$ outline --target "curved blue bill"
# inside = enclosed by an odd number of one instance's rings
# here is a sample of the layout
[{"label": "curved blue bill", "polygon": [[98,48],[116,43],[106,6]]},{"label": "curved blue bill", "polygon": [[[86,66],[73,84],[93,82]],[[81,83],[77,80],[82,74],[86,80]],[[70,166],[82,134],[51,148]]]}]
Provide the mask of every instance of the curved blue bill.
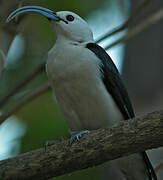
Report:
[{"label": "curved blue bill", "polygon": [[13,19],[18,15],[26,13],[35,13],[40,14],[44,16],[49,19],[56,21],[59,21],[60,19],[56,14],[56,13],[46,8],[45,8],[38,6],[26,6],[19,8],[12,12],[8,17],[6,21],[7,22],[11,21]]}]

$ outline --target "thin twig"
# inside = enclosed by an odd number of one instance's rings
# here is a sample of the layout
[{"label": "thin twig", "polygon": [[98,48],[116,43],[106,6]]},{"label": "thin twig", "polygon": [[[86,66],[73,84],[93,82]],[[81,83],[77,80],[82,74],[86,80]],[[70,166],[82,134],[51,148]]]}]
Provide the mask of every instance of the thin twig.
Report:
[{"label": "thin twig", "polygon": [[10,97],[11,97],[18,92],[20,92],[18,91],[26,85],[32,80],[39,74],[44,71],[45,67],[45,64],[41,64],[37,67],[38,68],[33,71],[35,72],[33,72],[24,79],[23,82],[22,82],[12,89],[7,95],[2,98],[1,97],[0,104],[0,108],[5,105]]},{"label": "thin twig", "polygon": [[2,56],[3,66],[5,69],[7,66],[7,61],[5,53],[4,54],[3,50],[0,49],[0,55]]},{"label": "thin twig", "polygon": [[157,148],[163,145],[163,111],[156,111],[140,117],[121,122],[118,126],[114,126],[113,128],[109,129],[99,129],[95,131],[91,131],[89,134],[85,135],[81,138],[80,142],[73,143],[72,146],[68,145],[68,141],[59,143],[49,146],[45,152],[44,148],[22,154],[14,158],[4,160],[0,162],[0,175],[1,179],[6,180],[16,180],[20,179],[25,180],[44,180],[70,173],[75,171],[94,167],[105,162],[125,156],[144,151],[145,150],[153,148]]},{"label": "thin twig", "polygon": [[144,0],[131,14],[126,22],[120,26],[117,27],[110,31],[105,34],[104,34],[96,40],[96,43],[98,43],[107,38],[119,32],[120,32],[125,29],[129,27],[128,26],[132,23],[136,16],[140,14],[140,13],[145,7],[146,6],[148,5],[151,0]]},{"label": "thin twig", "polygon": [[12,108],[3,113],[0,117],[0,124],[6,119],[10,116],[16,112],[22,107],[26,104],[30,102],[32,100],[44,93],[48,91],[49,89],[50,91],[50,87],[49,84],[46,84],[36,89],[31,93],[27,95],[21,100],[17,103],[15,105],[14,104]]},{"label": "thin twig", "polygon": [[0,61],[0,74],[7,66],[7,60],[5,55],[3,51],[3,50],[0,49],[0,58],[1,56]]},{"label": "thin twig", "polygon": [[143,22],[139,24],[131,30],[128,33],[118,40],[109,45],[105,47],[106,50],[112,48],[113,46],[117,46],[116,45],[126,41],[132,38],[139,33],[143,31],[150,26],[157,23],[159,21],[163,18],[163,7],[162,9],[158,11],[152,15],[144,21]]}]

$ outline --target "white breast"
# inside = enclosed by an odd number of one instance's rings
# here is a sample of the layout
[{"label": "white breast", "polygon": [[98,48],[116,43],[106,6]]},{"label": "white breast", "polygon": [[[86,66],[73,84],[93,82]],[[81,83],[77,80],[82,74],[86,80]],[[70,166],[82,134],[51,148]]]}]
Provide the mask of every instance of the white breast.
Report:
[{"label": "white breast", "polygon": [[101,61],[89,50],[81,45],[74,45],[69,43],[65,44],[61,43],[60,44],[56,44],[54,48],[50,51],[49,56],[47,63],[47,71],[50,82],[56,96],[57,101],[59,105],[64,118],[68,126],[71,131],[89,130],[101,128],[102,127],[113,126],[123,118],[117,106],[114,102],[112,98],[107,91],[100,77],[100,71],[98,65]]}]

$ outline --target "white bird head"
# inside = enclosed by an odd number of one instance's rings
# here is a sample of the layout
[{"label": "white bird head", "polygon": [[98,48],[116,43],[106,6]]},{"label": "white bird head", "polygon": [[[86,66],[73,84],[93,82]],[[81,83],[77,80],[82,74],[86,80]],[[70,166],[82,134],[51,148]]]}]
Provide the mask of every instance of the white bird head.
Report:
[{"label": "white bird head", "polygon": [[76,14],[72,12],[66,11],[54,12],[48,9],[38,6],[26,6],[19,8],[12,12],[7,19],[7,23],[18,15],[26,13],[37,13],[42,15],[49,19],[51,22],[53,30],[54,31],[57,38],[63,38],[68,39],[72,41],[78,42],[80,43],[89,41],[93,41],[93,35],[91,30],[88,25],[86,21],[84,21],[81,17]]},{"label": "white bird head", "polygon": [[88,40],[93,40],[93,37],[92,32],[87,23],[81,17],[76,14],[72,12],[65,11],[61,11],[56,13],[60,20],[59,22],[53,21],[52,20],[52,24],[54,24],[54,32],[55,32],[57,36],[63,36],[69,39],[69,38],[74,41],[81,42],[90,41]]}]

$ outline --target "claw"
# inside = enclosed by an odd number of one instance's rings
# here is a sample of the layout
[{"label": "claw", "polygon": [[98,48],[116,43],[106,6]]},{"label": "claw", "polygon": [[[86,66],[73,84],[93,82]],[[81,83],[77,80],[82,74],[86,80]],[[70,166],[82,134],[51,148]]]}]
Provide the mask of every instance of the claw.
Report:
[{"label": "claw", "polygon": [[60,142],[56,141],[46,141],[44,147],[45,153],[47,150],[48,146],[50,146],[54,144],[58,144]]},{"label": "claw", "polygon": [[87,134],[91,131],[86,130],[85,131],[75,132],[71,132],[71,136],[69,141],[70,145],[75,141],[79,141],[79,139],[84,135],[82,134]]},{"label": "claw", "polygon": [[52,145],[55,144],[63,143],[64,142],[64,138],[62,137],[60,137],[59,141],[46,141],[44,145],[44,147],[45,153],[47,151],[47,147]]}]

